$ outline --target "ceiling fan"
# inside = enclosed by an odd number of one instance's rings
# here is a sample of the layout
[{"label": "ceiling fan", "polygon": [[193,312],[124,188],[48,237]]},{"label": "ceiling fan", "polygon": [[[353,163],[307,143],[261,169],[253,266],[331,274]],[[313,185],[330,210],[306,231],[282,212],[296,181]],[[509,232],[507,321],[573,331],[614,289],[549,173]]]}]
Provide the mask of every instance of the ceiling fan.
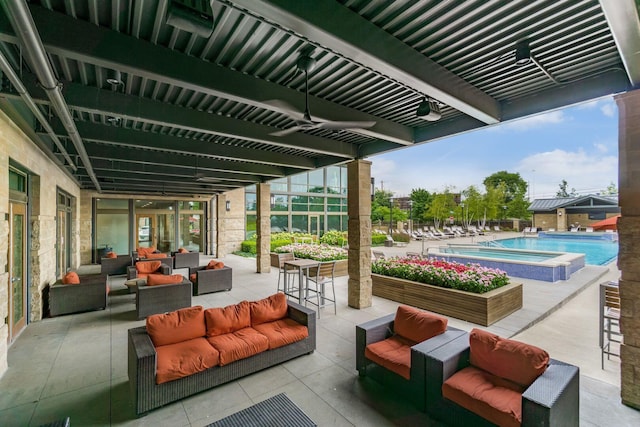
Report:
[{"label": "ceiling fan", "polygon": [[303,113],[281,100],[271,100],[267,103],[277,107],[295,121],[295,126],[276,132],[270,133],[270,135],[277,136],[285,136],[298,131],[313,130],[319,129],[322,130],[331,130],[336,131],[354,129],[363,129],[372,127],[377,123],[374,121],[315,121],[311,118],[309,106],[308,80],[309,74],[316,66],[316,60],[307,54],[303,54],[298,60],[296,64],[297,69],[305,73],[305,109]]}]

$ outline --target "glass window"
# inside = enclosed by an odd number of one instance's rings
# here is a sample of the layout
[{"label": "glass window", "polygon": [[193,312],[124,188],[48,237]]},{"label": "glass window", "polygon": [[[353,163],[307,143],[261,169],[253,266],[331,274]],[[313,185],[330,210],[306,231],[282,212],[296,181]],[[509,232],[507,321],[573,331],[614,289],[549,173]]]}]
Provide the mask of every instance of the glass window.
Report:
[{"label": "glass window", "polygon": [[246,239],[250,239],[256,234],[257,226],[256,224],[257,220],[257,216],[255,215],[247,215],[246,218],[246,229],[245,227],[246,233]]},{"label": "glass window", "polygon": [[341,183],[340,187],[341,189],[340,193],[344,195],[348,194],[347,193],[347,186],[348,182],[347,173],[347,168],[345,167],[341,167]]},{"label": "glass window", "polygon": [[289,197],[285,195],[272,195],[272,199],[273,205],[271,206],[271,210],[274,211],[288,211],[288,201]]},{"label": "glass window", "polygon": [[203,210],[204,208],[204,204],[206,203],[199,201],[178,201],[178,206],[180,210]]},{"label": "glass window", "polygon": [[306,196],[293,196],[292,195],[291,200],[292,211],[308,211],[308,197]]},{"label": "glass window", "polygon": [[26,176],[14,170],[9,170],[9,189],[23,193],[26,193]]},{"label": "glass window", "polygon": [[341,190],[341,168],[336,166],[331,166],[326,169],[327,176],[326,183],[327,189],[327,193],[340,194]]},{"label": "glass window", "polygon": [[308,173],[309,177],[309,192],[320,193],[324,192],[324,169],[318,169]]},{"label": "glass window", "polygon": [[327,218],[327,227],[328,231],[337,231],[341,230],[341,216],[337,215],[328,215]]},{"label": "glass window", "polygon": [[204,219],[204,215],[200,213],[181,213],[179,217],[179,247],[183,247],[188,250],[194,252],[202,252],[201,238],[201,234],[203,230]]},{"label": "glass window", "polygon": [[292,215],[292,222],[291,231],[294,232],[307,232],[308,230],[308,216],[306,215]]},{"label": "glass window", "polygon": [[271,231],[272,233],[279,232],[288,231],[289,227],[288,226],[288,215],[271,215],[270,219]]},{"label": "glass window", "polygon": [[281,178],[270,181],[270,187],[271,191],[280,192],[284,192],[288,191],[287,178]]},{"label": "glass window", "polygon": [[340,212],[341,210],[341,198],[332,197],[328,197],[330,198],[327,198],[327,212]]},{"label": "glass window", "polygon": [[301,192],[308,192],[308,186],[307,181],[308,175],[306,172],[301,174],[295,175],[291,177],[291,191],[300,193]]},{"label": "glass window", "polygon": [[257,197],[255,193],[247,193],[245,194],[246,206],[246,211],[256,211],[257,209]]},{"label": "glass window", "polygon": [[309,197],[309,211],[318,212],[324,212],[324,197],[318,197],[312,196],[314,197]]}]

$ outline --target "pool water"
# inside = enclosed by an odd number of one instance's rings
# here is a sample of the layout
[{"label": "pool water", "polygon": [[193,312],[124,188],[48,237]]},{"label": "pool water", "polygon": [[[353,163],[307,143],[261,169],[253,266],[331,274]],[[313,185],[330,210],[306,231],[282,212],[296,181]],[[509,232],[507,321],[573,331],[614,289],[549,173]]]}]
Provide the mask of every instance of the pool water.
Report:
[{"label": "pool water", "polygon": [[520,237],[516,238],[499,240],[492,242],[484,242],[480,245],[487,246],[498,246],[507,248],[518,249],[561,252],[580,253],[585,254],[585,263],[589,265],[604,265],[614,260],[618,255],[618,242],[599,240],[561,239],[557,238],[549,239]]},{"label": "pool water", "polygon": [[561,254],[551,254],[527,252],[507,252],[499,250],[492,250],[488,247],[484,246],[476,249],[467,247],[462,248],[452,247],[447,248],[446,252],[463,255],[476,256],[495,259],[504,259],[516,261],[535,262],[542,262],[556,257]]}]

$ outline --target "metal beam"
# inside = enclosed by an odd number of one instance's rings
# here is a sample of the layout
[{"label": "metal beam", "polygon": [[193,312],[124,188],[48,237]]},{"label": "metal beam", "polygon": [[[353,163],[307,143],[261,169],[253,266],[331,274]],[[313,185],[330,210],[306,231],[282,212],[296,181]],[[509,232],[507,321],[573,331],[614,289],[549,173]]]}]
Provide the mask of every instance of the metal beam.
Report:
[{"label": "metal beam", "polygon": [[333,0],[315,0],[311,2],[296,0],[234,0],[234,3],[264,18],[268,22],[273,22],[365,66],[378,71],[390,78],[438,100],[462,112],[488,124],[498,123],[501,118],[500,104],[493,98],[378,27],[352,11],[347,7]]},{"label": "metal beam", "polygon": [[[223,67],[111,30],[31,4],[30,10],[44,44],[48,52],[71,59],[140,76],[160,82],[273,111],[284,112],[276,106],[264,101],[279,99],[293,105],[304,106],[304,93]],[[411,144],[412,129],[408,127],[319,98],[310,97],[314,110],[314,118],[320,120],[376,121],[376,125],[370,129],[357,131],[370,137],[388,140],[401,144]],[[0,40],[17,43],[17,39],[11,30],[2,24],[4,17],[0,16]]]},{"label": "metal beam", "polygon": [[[96,176],[99,178],[120,182],[141,183],[139,184],[152,183],[156,186],[164,184],[168,187],[179,186],[198,186],[205,185],[214,188],[242,187],[243,185],[237,182],[219,181],[200,181],[192,178],[192,181],[188,181],[183,178],[179,178],[169,175],[165,175],[160,168],[155,174],[134,172],[113,171],[105,170],[96,170]],[[78,175],[83,176],[88,176],[85,170],[81,170]]]},{"label": "metal beam", "polygon": [[602,8],[626,71],[631,84],[636,88],[640,86],[640,10],[638,10],[637,2],[633,0],[600,0],[600,4]]}]

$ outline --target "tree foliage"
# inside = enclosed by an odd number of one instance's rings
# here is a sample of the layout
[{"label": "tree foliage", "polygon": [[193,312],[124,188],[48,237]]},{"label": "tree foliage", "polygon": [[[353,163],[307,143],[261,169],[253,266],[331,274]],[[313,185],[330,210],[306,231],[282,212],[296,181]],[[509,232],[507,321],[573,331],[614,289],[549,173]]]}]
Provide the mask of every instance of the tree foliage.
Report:
[{"label": "tree foliage", "polygon": [[503,184],[504,202],[508,204],[521,195],[526,194],[528,187],[528,183],[521,177],[519,173],[510,173],[506,171],[500,171],[491,175],[484,179],[483,183],[486,189],[490,187],[496,188],[501,184]]},{"label": "tree foliage", "polygon": [[562,198],[575,197],[577,194],[575,188],[572,188],[570,192],[567,190],[568,186],[567,182],[564,178],[561,183],[559,185],[559,189],[556,194],[556,197]]}]

